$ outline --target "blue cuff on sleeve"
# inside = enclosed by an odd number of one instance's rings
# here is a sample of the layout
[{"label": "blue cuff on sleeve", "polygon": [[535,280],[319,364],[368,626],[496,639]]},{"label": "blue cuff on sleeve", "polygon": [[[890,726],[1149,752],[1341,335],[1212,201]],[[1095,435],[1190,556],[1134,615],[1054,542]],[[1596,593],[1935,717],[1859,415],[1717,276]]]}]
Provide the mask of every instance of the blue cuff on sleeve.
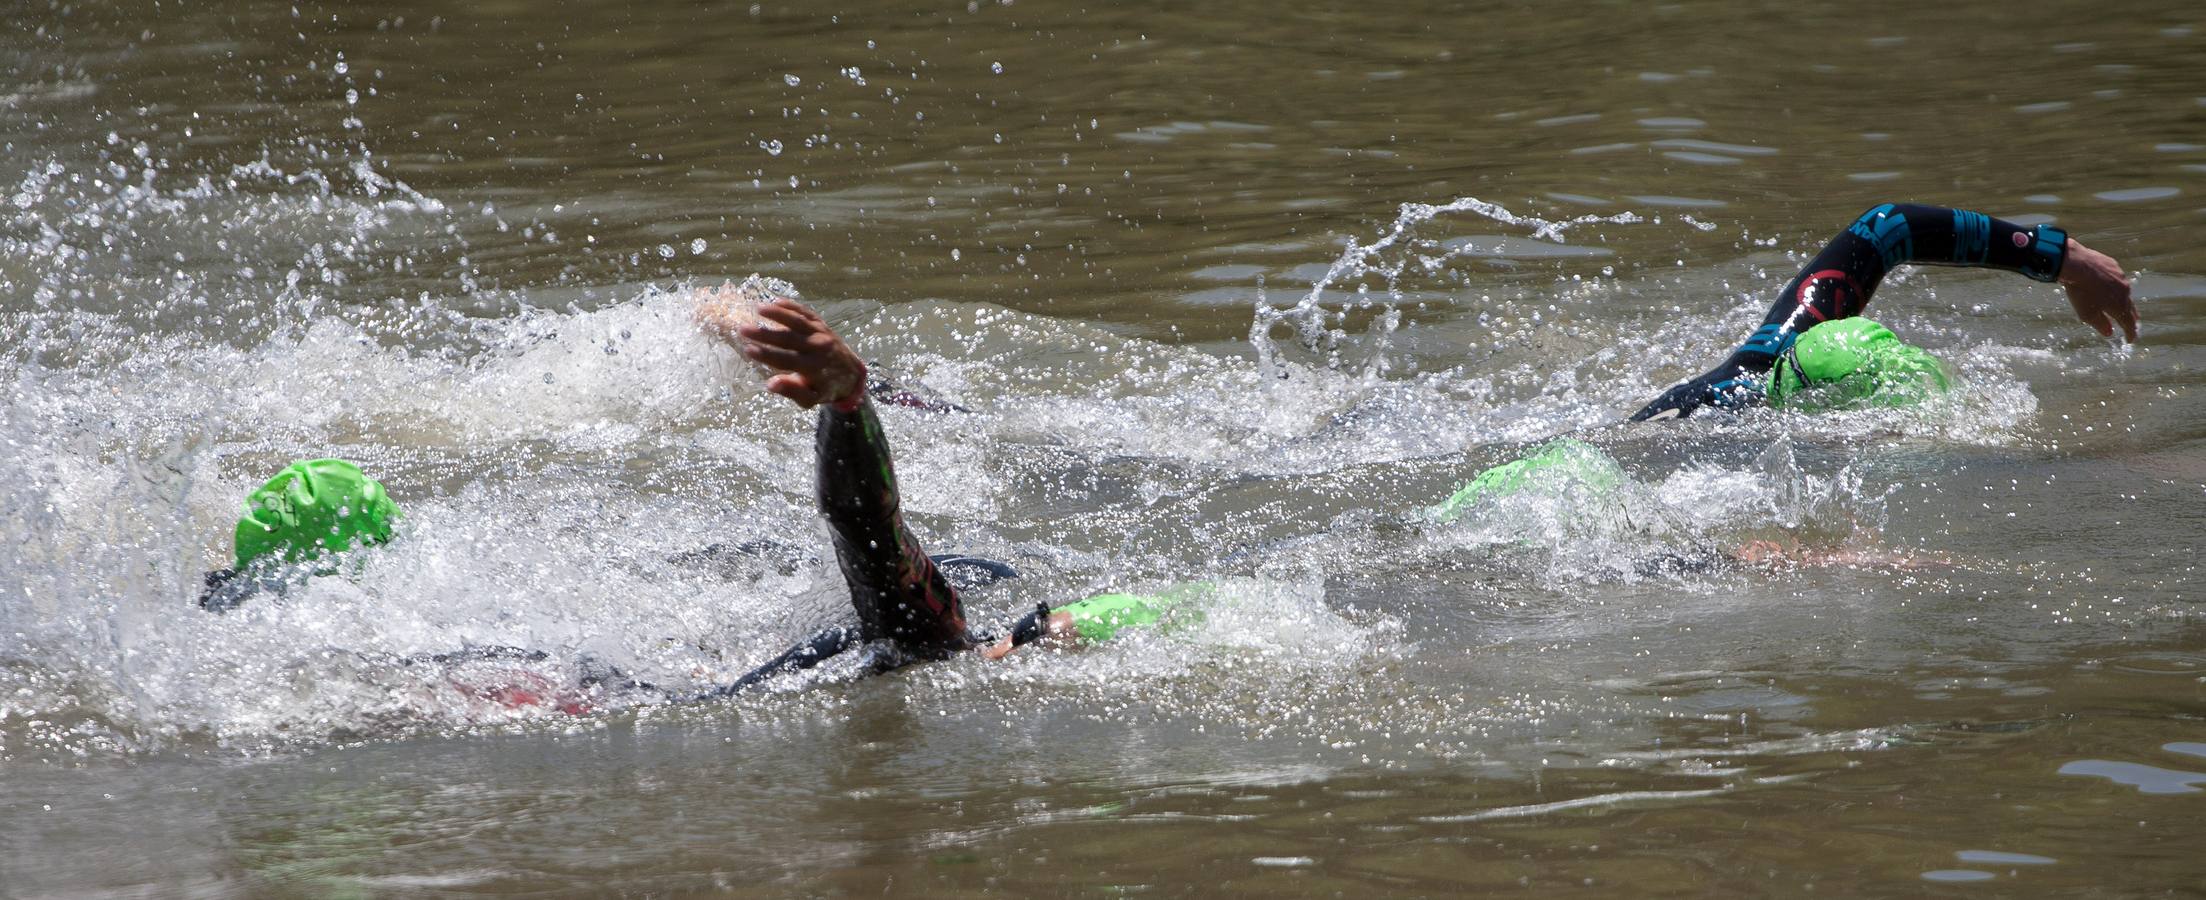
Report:
[{"label": "blue cuff on sleeve", "polygon": [[2033,229],[2035,239],[2030,251],[2030,261],[2024,273],[2027,277],[2040,282],[2056,282],[2065,260],[2068,235],[2062,228],[2048,224],[2040,224]]},{"label": "blue cuff on sleeve", "polygon": [[1773,358],[1781,354],[1792,345],[1798,335],[1787,329],[1783,323],[1768,323],[1759,327],[1739,349],[1740,352],[1763,354]]}]

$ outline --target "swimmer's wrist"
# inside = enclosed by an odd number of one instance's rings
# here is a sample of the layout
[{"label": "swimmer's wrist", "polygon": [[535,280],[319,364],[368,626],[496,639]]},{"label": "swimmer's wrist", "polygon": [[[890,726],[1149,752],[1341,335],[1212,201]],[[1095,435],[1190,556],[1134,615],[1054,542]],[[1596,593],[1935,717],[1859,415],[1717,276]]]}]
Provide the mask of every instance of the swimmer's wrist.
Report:
[{"label": "swimmer's wrist", "polygon": [[854,413],[865,403],[868,380],[868,370],[861,359],[857,364],[856,372],[852,382],[852,386],[844,396],[830,401],[831,408],[840,413]]},{"label": "swimmer's wrist", "polygon": [[[2050,224],[2040,224],[2029,230],[2032,240],[2028,250],[2029,259],[2022,273],[2030,279],[2047,283],[2059,281],[2065,268],[2065,263],[2071,252],[2077,245],[2065,230]],[[2018,240],[2022,234],[2017,233]]]},{"label": "swimmer's wrist", "polygon": [[1037,603],[1036,608],[1016,622],[1011,630],[1009,639],[1013,647],[1023,646],[1049,636],[1050,631],[1049,626],[1052,611],[1046,603]]},{"label": "swimmer's wrist", "polygon": [[2065,262],[2076,255],[2078,251],[2086,249],[2079,243],[2070,237],[2065,240],[2062,255],[2062,265],[2056,270],[2055,281],[2064,285],[2073,284],[2082,280],[2082,272],[2072,272],[2065,267]]}]

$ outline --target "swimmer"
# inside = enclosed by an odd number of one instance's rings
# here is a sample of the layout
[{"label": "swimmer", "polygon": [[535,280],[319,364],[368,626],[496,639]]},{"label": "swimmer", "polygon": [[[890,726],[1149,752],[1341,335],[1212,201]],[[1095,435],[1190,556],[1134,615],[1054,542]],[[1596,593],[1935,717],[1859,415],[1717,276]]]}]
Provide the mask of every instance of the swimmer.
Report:
[{"label": "swimmer", "polygon": [[[1634,509],[1629,475],[1615,458],[1584,440],[1565,437],[1543,444],[1522,457],[1486,469],[1422,515],[1424,522],[1445,526],[1519,497],[1543,497],[1567,507],[1573,515],[1609,514],[1629,522],[1648,511]],[[1667,577],[1749,568],[1775,569],[1852,566],[1904,569],[1951,564],[1953,560],[1931,553],[1889,550],[1872,546],[1829,547],[1812,545],[1790,536],[1746,540],[1734,546],[1706,545],[1631,559],[1629,569],[1640,576]]]},{"label": "swimmer", "polygon": [[198,605],[211,612],[226,612],[263,592],[281,593],[287,585],[287,568],[304,563],[320,563],[322,558],[389,542],[400,512],[383,487],[349,460],[327,458],[292,462],[247,496],[245,513],[233,531],[234,567],[206,572]]},{"label": "swimmer", "polygon": [[[2115,261],[2046,224],[2028,228],[1975,212],[1909,204],[1883,204],[1870,209],[1824,247],[1784,288],[1760,327],[1722,366],[1674,386],[1632,416],[1632,421],[1689,416],[1704,405],[1734,410],[1758,404],[1804,411],[1912,405],[1949,389],[1954,379],[1946,364],[1925,350],[1903,343],[1885,326],[1859,316],[1889,270],[1904,263],[2000,268],[2040,281],[2060,283],[2079,319],[2110,338],[2118,325],[2127,341],[2137,340],[2138,317],[2128,281]],[[1454,521],[1476,505],[1544,484],[1564,483],[1597,496],[1610,496],[1626,476],[1614,460],[1589,444],[1566,438],[1479,474],[1427,514],[1432,521]],[[1665,556],[1639,564],[1643,572],[1693,571],[1735,564],[1844,564],[1864,561],[1860,554],[1803,547],[1796,542],[1758,540],[1732,551]]]},{"label": "swimmer", "polygon": [[[927,555],[901,519],[899,494],[887,441],[871,404],[867,366],[817,313],[791,299],[776,298],[747,315],[720,315],[710,307],[700,312],[700,326],[770,372],[764,387],[802,407],[819,409],[815,440],[819,505],[829,523],[838,563],[851,594],[857,624],[826,628],[732,682],[702,691],[672,691],[629,679],[616,669],[594,664],[573,683],[555,683],[527,664],[544,662],[548,654],[511,647],[483,647],[397,658],[398,666],[434,668],[463,696],[500,709],[545,708],[576,714],[589,711],[607,691],[638,691],[677,701],[729,696],[778,675],[810,668],[852,648],[869,647],[867,667],[876,672],[974,650],[991,661],[1044,638],[1062,644],[1108,640],[1124,629],[1164,622],[1173,608],[1208,595],[1209,585],[1184,585],[1156,595],[1107,594],[1053,610],[1042,604],[1001,632],[976,631],[967,625],[958,589],[1017,575],[1004,564],[970,557]],[[391,541],[400,512],[381,484],[348,460],[318,459],[292,463],[250,494],[234,536],[235,566],[208,573],[198,603],[209,612],[225,613],[260,593],[280,593],[301,574],[330,575],[342,554]],[[677,559],[722,562],[727,549],[716,546]],[[900,391],[887,401],[935,409],[933,404],[907,401]]]},{"label": "swimmer", "polygon": [[[1888,400],[1929,378],[1944,386],[1943,367],[1925,367],[1921,351],[1900,343],[1889,331],[1847,324],[1862,312],[1886,273],[1905,263],[2005,269],[2038,281],[2060,283],[2078,318],[2109,338],[2118,326],[2128,342],[2137,341],[2139,320],[2128,279],[2114,259],[2083,245],[2052,224],[2026,227],[1975,212],[1920,205],[1884,203],[1869,210],[1827,244],[1783,289],[1759,328],[1722,364],[1698,377],[1676,384],[1630,417],[1632,421],[1689,416],[1704,405],[1732,409],[1764,404],[1777,405],[1829,385],[1854,402],[1869,401],[1881,388]],[[1811,344],[1810,335],[1833,329]]]},{"label": "swimmer", "polygon": [[699,324],[754,362],[778,373],[766,380],[766,389],[805,408],[818,408],[815,448],[820,506],[829,523],[838,562],[852,596],[858,625],[825,629],[739,679],[701,696],[725,696],[779,674],[808,668],[860,644],[880,648],[868,663],[876,671],[975,650],[989,660],[1001,659],[1018,647],[1048,638],[1061,643],[1107,640],[1121,629],[1159,622],[1171,608],[1204,592],[1202,585],[1154,596],[1115,594],[1092,598],[1055,610],[1042,603],[997,635],[969,628],[957,590],[901,520],[899,494],[888,443],[869,401],[865,364],[816,312],[789,298],[777,298],[757,307],[757,322],[722,320],[704,312]]},{"label": "swimmer", "polygon": [[[1946,364],[1932,353],[1902,342],[1882,324],[1858,316],[1819,323],[1799,335],[1778,357],[1770,372],[1753,386],[1753,402],[1803,413],[1868,407],[1902,407],[1917,404],[1950,389],[1955,379]],[[1568,503],[1617,503],[1630,476],[1613,457],[1583,440],[1566,437],[1548,442],[1522,457],[1482,471],[1425,514],[1426,521],[1444,524],[1459,520],[1484,505],[1522,494],[1550,494]],[[1709,547],[1682,553],[1666,553],[1635,561],[1632,567],[1642,575],[1674,575],[1747,566],[1818,566],[1871,564],[1905,568],[1933,560],[1918,554],[1893,554],[1866,548],[1817,548],[1789,538],[1752,540],[1736,548]]]}]

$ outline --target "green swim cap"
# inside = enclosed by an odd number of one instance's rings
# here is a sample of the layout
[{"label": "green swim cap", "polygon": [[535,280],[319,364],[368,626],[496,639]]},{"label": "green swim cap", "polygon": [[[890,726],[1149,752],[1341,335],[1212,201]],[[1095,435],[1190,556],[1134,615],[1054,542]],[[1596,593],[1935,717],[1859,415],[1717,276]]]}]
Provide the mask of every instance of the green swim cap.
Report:
[{"label": "green swim cap", "polygon": [[1873,321],[1857,317],[1823,322],[1802,333],[1787,352],[1781,355],[1771,373],[1766,391],[1771,406],[1812,411],[1860,406],[1901,406],[1914,404],[1949,389],[1950,378],[1942,362],[1924,350],[1901,342],[1889,329]]},{"label": "green swim cap", "polygon": [[1173,619],[1180,625],[1201,621],[1201,611],[1196,602],[1215,594],[1216,586],[1208,582],[1191,582],[1172,586],[1155,595],[1115,593],[1095,596],[1062,607],[1055,611],[1070,614],[1076,631],[1084,642],[1098,643],[1112,639],[1123,629],[1153,625],[1177,609],[1182,613]]},{"label": "green swim cap", "polygon": [[1482,501],[1515,495],[1530,488],[1541,487],[1552,490],[1576,484],[1591,492],[1605,495],[1617,489],[1627,478],[1620,465],[1609,455],[1586,442],[1571,438],[1563,438],[1549,443],[1531,455],[1487,469],[1430,511],[1431,517],[1442,522],[1453,521],[1470,507]]},{"label": "green swim cap", "polygon": [[237,523],[234,542],[237,568],[243,569],[255,561],[276,553],[284,563],[315,559],[325,551],[338,552],[388,541],[398,510],[379,483],[363,474],[356,464],[341,459],[318,459],[294,462],[247,496],[245,516]]}]

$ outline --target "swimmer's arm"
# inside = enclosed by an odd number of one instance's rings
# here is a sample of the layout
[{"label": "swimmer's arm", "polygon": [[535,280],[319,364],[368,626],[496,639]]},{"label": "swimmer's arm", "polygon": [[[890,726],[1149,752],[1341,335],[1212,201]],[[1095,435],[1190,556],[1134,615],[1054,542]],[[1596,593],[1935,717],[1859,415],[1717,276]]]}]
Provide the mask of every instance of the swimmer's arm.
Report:
[{"label": "swimmer's arm", "polygon": [[[2139,317],[2132,298],[2130,281],[2111,257],[2083,245],[2054,225],[2023,226],[1972,211],[1911,204],[1885,204],[1868,211],[1832,244],[1850,236],[1872,245],[1876,257],[1857,262],[1863,288],[1859,303],[1865,305],[1885,271],[1901,263],[1989,268],[2015,272],[2037,281],[2059,283],[2080,320],[2109,338],[2118,324],[2129,342],[2136,341]],[[1787,314],[1799,331],[1814,324],[1794,311]],[[1766,322],[1777,322],[1780,308],[1774,308]],[[1822,268],[1812,263],[1803,277]],[[1787,294],[1799,293],[1791,285]]]},{"label": "swimmer's arm", "polygon": [[791,299],[776,298],[758,307],[758,322],[744,325],[710,312],[700,313],[700,325],[757,363],[777,371],[765,387],[805,408],[823,406],[816,432],[819,502],[833,532],[839,566],[848,584],[864,639],[888,638],[921,657],[937,657],[969,646],[959,599],[899,517],[900,502],[888,444],[866,396],[866,365],[815,311]]},{"label": "swimmer's arm", "polygon": [[1050,612],[1044,607],[1022,619],[1001,639],[975,649],[985,659],[991,661],[1003,659],[1019,647],[1039,641],[1065,646],[1076,645],[1080,639],[1072,614],[1068,612]]},{"label": "swimmer's arm", "polygon": [[1748,541],[1728,554],[1732,560],[1743,565],[1776,570],[1813,568],[1864,567],[1898,570],[1915,570],[1959,565],[1962,561],[1948,554],[1929,551],[1917,551],[1866,544],[1848,547],[1812,547],[1794,537],[1781,540],[1757,539]]},{"label": "swimmer's arm", "polygon": [[874,412],[861,393],[853,410],[838,402],[821,410],[816,436],[819,505],[829,524],[839,564],[866,639],[890,638],[909,653],[924,658],[939,658],[971,646],[959,596],[901,518],[899,492],[887,443]]},{"label": "swimmer's arm", "polygon": [[[1215,592],[1215,584],[1208,582],[1183,582],[1155,594],[1108,593],[1093,596],[1053,611],[1041,606],[1013,627],[1008,647],[1001,640],[983,649],[984,656],[998,660],[1018,645],[1045,638],[1060,644],[1098,643],[1110,640],[1125,629],[1154,626],[1162,622],[1174,609]],[[1187,611],[1199,617],[1200,609]]]},{"label": "swimmer's arm", "polygon": [[2108,335],[2116,323],[2134,340],[2136,317],[2127,282],[2111,259],[2068,238],[2063,230],[2049,225],[2026,227],[1971,211],[1913,204],[1884,204],[1871,208],[1832,240],[1783,288],[1760,327],[1727,360],[1707,373],[1674,386],[1632,416],[1632,420],[1687,416],[1703,404],[1732,408],[1758,404],[1762,398],[1760,378],[1801,332],[1823,321],[1859,315],[1887,272],[1906,263],[1997,268],[2020,273],[2037,281],[2060,281],[2079,317]]},{"label": "swimmer's arm", "polygon": [[775,676],[810,669],[861,642],[856,630],[837,626],[824,629],[732,682],[695,696],[676,698],[682,700],[698,700],[729,697]]}]

